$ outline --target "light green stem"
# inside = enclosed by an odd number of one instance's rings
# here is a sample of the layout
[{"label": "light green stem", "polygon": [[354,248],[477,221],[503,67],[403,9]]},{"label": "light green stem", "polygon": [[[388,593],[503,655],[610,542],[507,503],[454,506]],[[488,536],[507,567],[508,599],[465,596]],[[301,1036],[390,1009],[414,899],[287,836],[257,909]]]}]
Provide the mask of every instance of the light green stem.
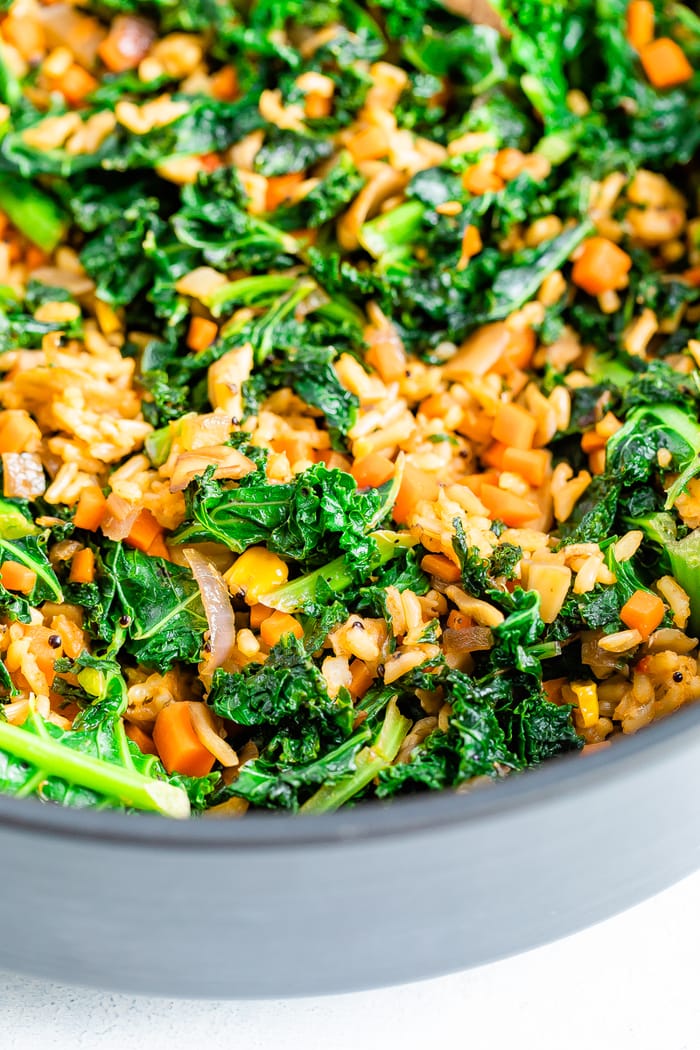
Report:
[{"label": "light green stem", "polygon": [[47,252],[53,251],[63,237],[65,224],[59,208],[53,199],[43,192],[33,183],[15,174],[9,175],[1,174],[0,179],[0,208],[7,214],[14,225],[37,246]]},{"label": "light green stem", "polygon": [[[289,613],[300,611],[313,601],[318,583],[323,580],[335,593],[341,592],[351,586],[354,579],[349,568],[347,555],[342,555],[326,565],[275,590],[259,597],[260,602],[270,608]],[[378,551],[373,567],[378,568],[392,559],[402,549],[416,545],[417,540],[408,533],[396,533],[380,531],[371,534],[377,543]]]},{"label": "light green stem", "polygon": [[190,813],[189,799],[185,791],[169,783],[144,776],[135,770],[114,766],[102,760],[72,749],[49,737],[37,736],[18,726],[0,720],[0,748],[42,770],[47,778],[52,775],[110,797],[116,797],[125,805],[175,818],[187,818]]},{"label": "light green stem", "polygon": [[310,813],[321,813],[337,810],[366,786],[376,776],[384,769],[389,767],[396,757],[411,725],[411,721],[400,714],[395,697],[388,705],[385,719],[376,741],[370,746],[362,749],[355,758],[355,770],[333,784],[323,786],[301,806],[301,812]]}]

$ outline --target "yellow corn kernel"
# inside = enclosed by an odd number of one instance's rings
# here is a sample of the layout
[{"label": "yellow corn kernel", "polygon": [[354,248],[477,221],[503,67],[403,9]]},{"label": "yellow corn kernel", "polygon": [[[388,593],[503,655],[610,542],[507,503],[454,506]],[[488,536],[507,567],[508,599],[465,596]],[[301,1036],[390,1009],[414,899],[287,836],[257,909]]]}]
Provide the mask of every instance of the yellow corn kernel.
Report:
[{"label": "yellow corn kernel", "polygon": [[577,682],[571,683],[571,689],[575,695],[581,722],[584,728],[590,728],[597,724],[599,717],[599,707],[597,686],[595,682],[589,681],[584,682]]},{"label": "yellow corn kernel", "polygon": [[540,613],[542,620],[546,623],[552,623],[556,618],[566,598],[571,582],[572,576],[571,569],[563,565],[551,564],[530,563],[527,572],[527,589],[538,592],[541,598]]},{"label": "yellow corn kernel", "polygon": [[267,594],[286,583],[288,578],[288,566],[279,556],[263,547],[251,547],[239,556],[228,571],[223,576],[232,595],[242,596],[248,605],[256,605],[262,595]]}]

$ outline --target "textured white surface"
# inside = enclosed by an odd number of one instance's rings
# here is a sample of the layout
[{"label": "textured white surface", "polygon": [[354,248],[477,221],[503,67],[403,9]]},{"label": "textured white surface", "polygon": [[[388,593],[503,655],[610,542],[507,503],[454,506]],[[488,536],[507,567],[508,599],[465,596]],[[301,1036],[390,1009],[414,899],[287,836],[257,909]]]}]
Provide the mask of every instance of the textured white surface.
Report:
[{"label": "textured white surface", "polygon": [[[700,1047],[700,873],[633,910],[575,936],[518,957],[442,979],[373,992],[327,998],[263,1002],[177,1001],[128,997],[77,989],[1,973],[0,1050],[183,1050],[232,1046],[253,1050],[427,1050],[504,1050],[515,1045],[530,1050],[696,1050]],[[6,890],[6,906],[11,906],[11,893]]]}]

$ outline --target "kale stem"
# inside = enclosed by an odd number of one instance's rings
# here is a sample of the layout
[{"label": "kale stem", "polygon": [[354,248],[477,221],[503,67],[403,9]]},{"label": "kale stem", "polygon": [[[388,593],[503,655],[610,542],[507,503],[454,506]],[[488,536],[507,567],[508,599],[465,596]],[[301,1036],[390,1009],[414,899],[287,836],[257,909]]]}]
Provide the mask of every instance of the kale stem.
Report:
[{"label": "kale stem", "polygon": [[16,175],[2,175],[0,177],[0,207],[19,230],[41,249],[48,252],[53,251],[64,235],[64,222],[60,211],[54,200],[42,191],[33,183]]},{"label": "kale stem", "polygon": [[54,776],[97,792],[102,795],[117,799],[125,805],[175,818],[187,818],[191,812],[186,791],[166,782],[147,777],[133,769],[122,768],[71,748],[48,736],[40,737],[22,728],[0,720],[0,748],[42,770],[46,777]]},{"label": "kale stem", "polygon": [[323,786],[303,804],[300,811],[306,813],[322,813],[336,810],[359,792],[384,769],[391,765],[397,755],[412,723],[400,714],[395,697],[388,704],[385,718],[375,742],[370,746],[362,749],[358,754],[355,761],[355,770],[335,783]]},{"label": "kale stem", "polygon": [[[318,583],[322,580],[336,593],[343,591],[352,585],[353,579],[348,555],[342,555],[326,565],[279,588],[260,597],[261,602],[271,608],[285,612],[298,612],[313,603]],[[378,554],[374,559],[373,568],[377,568],[387,563],[401,550],[415,545],[417,541],[409,534],[395,533],[387,531],[380,531],[371,534],[377,544]]]}]

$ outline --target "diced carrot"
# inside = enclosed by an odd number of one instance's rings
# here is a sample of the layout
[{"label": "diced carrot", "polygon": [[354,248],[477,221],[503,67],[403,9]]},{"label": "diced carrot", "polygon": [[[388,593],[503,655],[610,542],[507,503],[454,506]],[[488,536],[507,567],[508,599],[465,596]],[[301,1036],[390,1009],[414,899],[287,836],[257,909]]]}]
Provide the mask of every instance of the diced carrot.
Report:
[{"label": "diced carrot", "polygon": [[55,662],[64,652],[60,644],[55,647],[48,641],[55,632],[41,624],[25,628],[25,637],[29,637],[30,641],[29,651],[36,661],[37,665],[46,678],[50,688],[53,684],[55,676]]},{"label": "diced carrot", "polygon": [[559,678],[542,681],[542,687],[549,700],[556,703],[560,701],[562,686],[567,683],[567,678]]},{"label": "diced carrot", "polygon": [[99,487],[95,485],[84,488],[81,493],[74,516],[74,526],[94,532],[99,528],[105,516],[107,503],[106,499]]},{"label": "diced carrot", "polygon": [[193,727],[188,702],[171,702],[162,708],[157,716],[153,731],[153,740],[160,758],[167,772],[200,777],[209,773],[214,765],[215,758],[202,744]]},{"label": "diced carrot", "polygon": [[98,80],[76,63],[73,63],[66,71],[57,82],[57,86],[69,104],[75,106],[83,102],[98,86]]},{"label": "diced carrot", "polygon": [[215,340],[218,334],[218,326],[214,321],[198,316],[192,316],[190,323],[187,338],[187,346],[192,350],[198,352],[207,349]]},{"label": "diced carrot", "polygon": [[481,454],[481,460],[486,466],[491,467],[498,471],[505,469],[503,465],[505,452],[508,447],[501,441],[493,441]]},{"label": "diced carrot", "polygon": [[126,538],[126,542],[140,550],[147,552],[159,534],[162,534],[162,528],[153,515],[149,510],[143,509],[132,526],[131,530]]},{"label": "diced carrot", "polygon": [[262,621],[260,628],[260,636],[262,641],[271,648],[286,634],[291,633],[301,640],[303,636],[303,629],[298,621],[289,614],[278,611],[274,611]]},{"label": "diced carrot", "polygon": [[504,403],[499,406],[494,421],[492,432],[493,438],[510,447],[526,450],[532,448],[537,425],[535,417],[525,409],[515,403]]},{"label": "diced carrot", "polygon": [[6,236],[6,241],[8,248],[8,262],[13,263],[18,261],[23,257],[25,241],[17,235],[13,230]]},{"label": "diced carrot", "polygon": [[315,119],[321,118],[329,116],[332,110],[332,98],[318,92],[310,92],[306,94],[304,102],[305,113],[308,118]]},{"label": "diced carrot", "polygon": [[700,266],[695,266],[685,271],[683,276],[688,283],[694,287],[700,287]]},{"label": "diced carrot", "polygon": [[2,35],[19,53],[26,60],[31,63],[38,61],[43,57],[47,48],[46,35],[43,27],[32,11],[27,10],[21,14],[12,13],[7,16],[2,24]]},{"label": "diced carrot", "polygon": [[266,190],[266,211],[274,211],[281,205],[289,202],[297,188],[305,178],[301,171],[287,174],[268,178]]},{"label": "diced carrot", "polygon": [[438,497],[439,485],[434,475],[428,474],[407,462],[404,468],[402,480],[392,513],[393,520],[398,524],[405,525],[420,500],[434,501]]},{"label": "diced carrot", "polygon": [[29,243],[26,248],[24,260],[29,271],[37,268],[48,262],[49,255],[36,245]]},{"label": "diced carrot", "polygon": [[273,610],[262,604],[258,603],[250,607],[249,611],[250,619],[250,628],[254,630],[258,629],[264,620],[272,614]]},{"label": "diced carrot", "polygon": [[169,551],[162,534],[158,534],[148,548],[147,552],[150,557],[159,557],[167,560],[171,560],[170,551]]},{"label": "diced carrot", "polygon": [[84,548],[76,552],[72,559],[69,578],[70,582],[83,584],[92,583],[95,577],[95,559],[93,551],[89,548]]},{"label": "diced carrot", "polygon": [[223,67],[211,76],[210,81],[210,89],[214,98],[220,101],[230,101],[235,99],[239,92],[239,88],[237,72],[233,66],[228,65]]},{"label": "diced carrot", "polygon": [[509,181],[522,171],[525,161],[525,156],[522,151],[516,148],[507,147],[498,151],[495,158],[494,169],[496,174],[506,181]]},{"label": "diced carrot", "polygon": [[511,330],[509,342],[501,357],[491,370],[499,375],[522,369],[526,369],[530,366],[537,344],[537,337],[533,329],[528,327]]},{"label": "diced carrot", "polygon": [[0,581],[3,587],[7,590],[17,591],[24,594],[29,594],[33,589],[37,579],[37,575],[33,570],[22,564],[16,561],[8,560],[3,563],[0,567]]},{"label": "diced carrot", "polygon": [[271,444],[275,452],[287,454],[286,455],[291,466],[302,460],[311,460],[314,456],[314,452],[310,447],[308,441],[304,437],[304,431],[298,433],[292,432],[272,439]]},{"label": "diced carrot", "polygon": [[421,402],[419,408],[420,413],[429,418],[442,418],[454,403],[446,392],[431,394]]},{"label": "diced carrot", "polygon": [[378,159],[385,157],[389,149],[389,142],[386,130],[378,126],[372,126],[356,132],[348,141],[346,145],[354,160],[357,163],[367,160]]},{"label": "diced carrot", "polygon": [[316,450],[315,457],[316,462],[324,463],[330,469],[338,469],[350,474],[352,465],[350,459],[346,456],[332,449]]},{"label": "diced carrot", "polygon": [[157,751],[154,743],[151,737],[138,726],[133,723],[125,722],[123,727],[128,738],[134,742],[143,754],[157,755]]},{"label": "diced carrot", "polygon": [[629,0],[626,16],[626,31],[627,39],[631,46],[638,51],[653,41],[654,37],[655,15],[653,3],[649,0]]},{"label": "diced carrot", "polygon": [[355,659],[350,663],[349,668],[352,678],[351,682],[348,688],[353,699],[358,699],[363,697],[373,682],[373,677],[372,673],[363,660]]},{"label": "diced carrot", "polygon": [[383,484],[393,476],[395,469],[395,465],[389,458],[378,453],[371,453],[354,461],[351,470],[352,475],[360,488],[377,487]]},{"label": "diced carrot", "polygon": [[483,244],[479,229],[474,225],[471,224],[466,226],[462,238],[461,252],[459,260],[457,264],[457,270],[461,270],[465,269],[470,259],[482,250]]},{"label": "diced carrot", "polygon": [[645,72],[649,80],[654,87],[661,89],[677,86],[691,79],[693,75],[693,69],[684,52],[678,44],[670,38],[663,37],[657,39],[641,48],[640,53],[640,59]]},{"label": "diced carrot", "polygon": [[[65,614],[61,613],[51,617],[50,626],[51,633],[58,634],[61,640],[63,653],[68,656],[74,658],[78,656],[84,647],[85,641],[83,629]],[[44,612],[46,605],[41,611]],[[79,614],[82,616],[82,609]]]},{"label": "diced carrot", "polygon": [[659,626],[663,619],[666,607],[660,597],[644,590],[636,590],[620,610],[620,619],[628,628],[638,630],[643,639],[647,639],[654,630]]},{"label": "diced carrot", "polygon": [[604,449],[597,449],[589,453],[588,457],[589,469],[590,473],[594,475],[600,475],[604,473],[606,468],[606,454]]},{"label": "diced carrot", "polygon": [[199,156],[199,160],[203,170],[209,173],[217,170],[225,164],[220,154],[215,152],[208,152]]},{"label": "diced carrot", "polygon": [[583,434],[580,442],[582,451],[587,452],[591,452],[605,447],[606,443],[606,438],[595,429],[591,429]]},{"label": "diced carrot", "polygon": [[491,484],[496,485],[499,477],[498,472],[494,471],[486,471],[481,473],[466,475],[461,478],[461,482],[467,486],[475,495],[479,496],[482,488],[484,484]]},{"label": "diced carrot", "polygon": [[536,504],[518,495],[490,484],[483,484],[479,496],[482,502],[490,512],[494,520],[500,520],[510,527],[520,527],[539,517],[540,511]]},{"label": "diced carrot", "polygon": [[385,338],[377,338],[376,333],[367,340],[369,345],[365,357],[367,363],[377,371],[384,382],[389,383],[398,381],[406,375],[406,354],[400,340],[389,335]]},{"label": "diced carrot", "polygon": [[474,621],[472,617],[455,609],[449,613],[447,620],[447,627],[456,630],[466,629],[474,625]]},{"label": "diced carrot", "polygon": [[421,561],[421,567],[427,574],[449,583],[457,583],[461,578],[461,571],[457,565],[445,556],[440,554],[426,554]]},{"label": "diced carrot", "polygon": [[572,281],[590,295],[599,295],[606,291],[621,289],[626,284],[627,276],[632,264],[630,256],[612,241],[604,237],[594,236],[585,241],[581,253],[575,262],[572,271]]},{"label": "diced carrot", "polygon": [[35,449],[41,440],[41,432],[36,424],[24,409],[10,409],[0,413],[0,453],[18,453]]},{"label": "diced carrot", "polygon": [[466,168],[461,177],[463,188],[473,195],[482,195],[488,192],[497,192],[504,188],[504,182],[501,177],[484,165],[478,163]]},{"label": "diced carrot", "polygon": [[532,486],[539,486],[543,484],[551,464],[551,452],[541,449],[532,449],[526,450],[509,447],[503,453],[503,470],[517,474]]}]

